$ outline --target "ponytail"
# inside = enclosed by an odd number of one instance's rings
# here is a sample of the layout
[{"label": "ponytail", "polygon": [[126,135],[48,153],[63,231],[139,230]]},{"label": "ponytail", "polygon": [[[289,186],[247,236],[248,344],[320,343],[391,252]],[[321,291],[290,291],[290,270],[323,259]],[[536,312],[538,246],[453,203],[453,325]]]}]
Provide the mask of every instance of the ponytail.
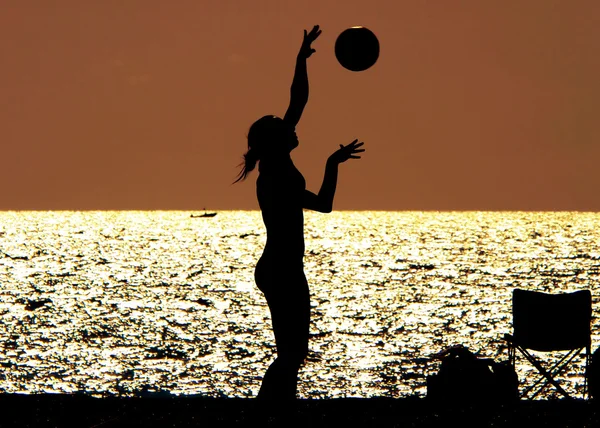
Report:
[{"label": "ponytail", "polygon": [[249,173],[255,169],[257,163],[264,154],[273,149],[273,145],[274,139],[280,136],[283,123],[282,119],[272,115],[267,115],[254,122],[250,128],[247,136],[248,142],[248,150],[244,156],[244,160],[240,165],[242,168],[237,178],[232,184],[245,180]]},{"label": "ponytail", "polygon": [[254,149],[250,148],[244,156],[243,154],[244,160],[239,166],[242,166],[242,169],[239,174],[237,179],[235,180],[233,184],[237,183],[237,182],[245,180],[248,174],[253,170],[254,170],[259,159]]}]

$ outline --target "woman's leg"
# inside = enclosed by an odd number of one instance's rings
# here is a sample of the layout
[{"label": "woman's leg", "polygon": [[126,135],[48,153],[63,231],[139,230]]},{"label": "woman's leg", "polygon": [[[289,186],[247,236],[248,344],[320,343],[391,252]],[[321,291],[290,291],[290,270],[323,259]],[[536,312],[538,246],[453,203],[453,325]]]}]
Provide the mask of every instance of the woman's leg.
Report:
[{"label": "woman's leg", "polygon": [[264,377],[258,398],[265,399],[292,400],[296,398],[298,372],[306,357],[308,350],[308,345],[310,318],[310,302],[308,285],[303,273],[287,281],[283,281],[272,287],[262,288],[270,309],[278,356],[268,369]]}]

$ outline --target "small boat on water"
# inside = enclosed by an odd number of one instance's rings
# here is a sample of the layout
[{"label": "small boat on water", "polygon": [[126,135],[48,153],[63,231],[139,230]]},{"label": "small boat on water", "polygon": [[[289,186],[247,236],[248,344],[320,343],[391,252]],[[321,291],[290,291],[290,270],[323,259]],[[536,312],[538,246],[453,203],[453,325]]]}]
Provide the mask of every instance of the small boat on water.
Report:
[{"label": "small boat on water", "polygon": [[202,214],[197,215],[191,214],[190,217],[193,218],[207,218],[214,217],[218,214],[215,212],[206,212],[206,209],[204,209],[204,213]]},{"label": "small boat on water", "polygon": [[215,212],[211,213],[205,213],[198,215],[190,215],[191,218],[200,218],[213,217],[217,215],[217,213]]}]

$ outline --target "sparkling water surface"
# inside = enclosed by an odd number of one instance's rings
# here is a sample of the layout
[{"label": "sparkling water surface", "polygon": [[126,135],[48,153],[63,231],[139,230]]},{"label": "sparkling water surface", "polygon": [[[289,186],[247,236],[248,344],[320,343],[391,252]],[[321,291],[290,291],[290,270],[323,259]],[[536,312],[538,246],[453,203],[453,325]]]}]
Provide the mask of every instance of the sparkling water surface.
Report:
[{"label": "sparkling water surface", "polygon": [[[265,242],[265,231],[258,211],[225,211],[212,218],[190,218],[190,213],[178,211],[150,212],[0,212],[0,392],[84,392],[96,395],[132,395],[162,393],[252,398],[258,391],[263,374],[274,357],[275,348],[266,301],[253,283],[253,270]],[[599,340],[597,284],[600,277],[600,213],[456,212],[364,212],[305,213],[305,270],[311,289],[312,320],[309,359],[300,374],[299,395],[304,398],[321,398],[426,395],[426,376],[439,368],[430,357],[450,345],[463,344],[481,355],[500,361],[508,357],[501,337],[511,332],[511,292],[515,287],[555,293],[591,289],[593,297],[592,345],[595,350]],[[583,377],[577,374],[564,384],[581,392]],[[533,375],[521,360],[518,369],[519,378]]]}]

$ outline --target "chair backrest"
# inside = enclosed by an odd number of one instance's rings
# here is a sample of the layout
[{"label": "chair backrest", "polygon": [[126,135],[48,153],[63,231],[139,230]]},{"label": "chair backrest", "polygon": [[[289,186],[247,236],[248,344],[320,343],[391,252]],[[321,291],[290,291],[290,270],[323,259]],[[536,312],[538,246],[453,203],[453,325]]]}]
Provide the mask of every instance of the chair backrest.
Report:
[{"label": "chair backrest", "polygon": [[590,346],[591,334],[591,294],[589,290],[584,290],[570,293],[552,294],[516,289],[513,292],[513,340],[525,348],[540,351],[554,351],[575,349]]}]

